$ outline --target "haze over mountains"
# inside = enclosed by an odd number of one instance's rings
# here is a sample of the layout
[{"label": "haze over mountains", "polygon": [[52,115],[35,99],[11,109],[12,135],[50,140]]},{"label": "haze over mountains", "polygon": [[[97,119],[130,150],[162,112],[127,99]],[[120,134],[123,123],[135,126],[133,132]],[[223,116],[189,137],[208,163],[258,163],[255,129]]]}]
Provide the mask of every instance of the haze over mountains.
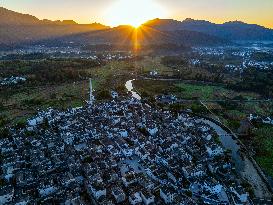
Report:
[{"label": "haze over mountains", "polygon": [[[78,24],[72,20],[60,21],[41,20],[31,15],[19,13],[0,7],[0,45],[15,45],[44,42],[45,43],[60,43],[64,44],[73,42],[79,44],[130,44],[134,43],[136,36],[136,30],[129,26],[121,26],[113,28],[97,23],[89,24]],[[138,29],[137,36],[139,44],[151,44],[170,43],[181,44],[190,46],[195,45],[212,45],[227,44],[234,40],[258,40],[269,41],[273,40],[273,30],[257,25],[252,25],[237,21],[220,24],[215,24],[207,21],[199,20],[187,19],[183,21],[178,21],[170,19],[155,19],[145,23]]]}]

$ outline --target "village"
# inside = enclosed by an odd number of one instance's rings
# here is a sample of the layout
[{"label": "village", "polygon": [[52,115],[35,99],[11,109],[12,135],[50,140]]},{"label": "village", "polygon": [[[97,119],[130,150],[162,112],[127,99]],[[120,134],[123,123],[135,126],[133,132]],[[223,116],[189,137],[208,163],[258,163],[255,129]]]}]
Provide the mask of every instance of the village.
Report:
[{"label": "village", "polygon": [[178,204],[253,204],[249,194],[243,186],[243,182],[236,173],[229,151],[224,149],[218,139],[216,132],[199,118],[184,113],[174,114],[168,111],[158,110],[134,98],[120,96],[113,91],[111,101],[95,103],[91,92],[89,101],[85,106],[61,111],[53,109],[41,111],[33,118],[29,119],[25,127],[17,128],[10,128],[9,137],[0,139],[1,155],[1,172],[3,179],[0,191],[0,204],[126,204]]},{"label": "village", "polygon": [[[194,48],[192,52],[196,54],[195,58],[190,60],[190,64],[194,66],[199,66],[205,63],[210,63],[212,67],[213,65],[218,65],[218,64],[225,67],[226,71],[233,72],[238,72],[236,71],[242,72],[250,67],[252,68],[264,70],[271,70],[273,65],[273,61],[271,56],[272,54],[272,49],[264,45],[260,47],[254,44],[253,46],[247,47],[241,46],[243,47],[225,47],[205,48],[207,47],[201,48]],[[231,64],[230,59],[234,59]]]},{"label": "village", "polygon": [[0,205],[273,205],[273,0],[243,0],[194,0],[130,0],[87,0],[77,1],[53,0],[43,1],[1,0],[0,8]]},{"label": "village", "polygon": [[105,61],[117,60],[121,60],[132,59],[134,56],[132,52],[125,51],[115,52],[108,51],[98,52],[98,51],[86,48],[81,48],[73,46],[58,46],[54,47],[54,46],[49,47],[44,45],[38,45],[36,46],[30,46],[25,48],[21,48],[15,49],[11,51],[0,51],[0,61],[3,60],[29,59],[44,59],[48,58],[57,59],[83,59],[96,60],[100,58]]}]

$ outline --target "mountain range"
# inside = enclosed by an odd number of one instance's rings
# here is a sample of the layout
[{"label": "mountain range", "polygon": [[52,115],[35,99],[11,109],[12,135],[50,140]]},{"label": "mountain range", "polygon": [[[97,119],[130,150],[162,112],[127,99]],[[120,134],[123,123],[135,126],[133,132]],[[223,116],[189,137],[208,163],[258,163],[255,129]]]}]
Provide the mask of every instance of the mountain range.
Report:
[{"label": "mountain range", "polygon": [[202,20],[187,19],[183,21],[178,21],[170,19],[157,19],[151,20],[145,23],[138,29],[128,26],[120,26],[113,28],[98,23],[84,24],[78,24],[72,20],[56,21],[46,20],[40,20],[33,16],[16,12],[0,7],[0,46],[21,45],[37,43],[68,44],[72,43],[79,44],[135,44],[137,39],[137,44],[164,44],[169,43],[189,46],[206,45],[218,45],[229,44],[233,41],[242,40],[254,40],[273,41],[273,30],[257,25],[244,23],[239,21],[229,22],[222,24],[217,24]]},{"label": "mountain range", "polygon": [[163,31],[187,30],[200,32],[203,33],[225,39],[230,40],[245,40],[266,41],[273,41],[273,30],[259,25],[253,24],[249,24],[239,21],[233,21],[220,24],[211,23],[211,22],[203,20],[196,20],[188,18],[183,21],[178,21],[170,19],[156,19],[146,22],[144,25]]},{"label": "mountain range", "polygon": [[40,20],[33,16],[27,14],[23,14],[19,13],[0,7],[0,45],[10,45],[24,43],[28,43],[38,41],[44,39],[49,39],[59,37],[87,32],[108,29],[111,28],[98,23],[86,24],[78,24],[72,20],[56,21],[44,20]]}]

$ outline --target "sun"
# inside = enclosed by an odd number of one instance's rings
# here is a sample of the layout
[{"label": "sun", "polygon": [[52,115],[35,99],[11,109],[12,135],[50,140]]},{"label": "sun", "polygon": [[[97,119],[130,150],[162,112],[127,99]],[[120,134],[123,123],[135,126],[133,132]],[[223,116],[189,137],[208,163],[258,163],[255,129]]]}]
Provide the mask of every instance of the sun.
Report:
[{"label": "sun", "polygon": [[125,25],[130,25],[135,27],[136,28],[138,27],[145,22],[152,19],[156,18],[160,18],[164,17],[165,13],[164,9],[154,0],[118,0],[111,5],[110,5],[105,14],[106,22],[112,26]]}]

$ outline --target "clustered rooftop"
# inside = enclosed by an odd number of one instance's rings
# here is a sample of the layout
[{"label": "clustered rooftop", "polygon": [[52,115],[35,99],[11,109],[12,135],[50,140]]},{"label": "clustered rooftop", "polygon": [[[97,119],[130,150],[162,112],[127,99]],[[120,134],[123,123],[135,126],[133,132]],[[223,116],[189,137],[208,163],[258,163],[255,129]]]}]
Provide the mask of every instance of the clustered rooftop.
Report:
[{"label": "clustered rooftop", "polygon": [[249,204],[249,196],[240,185],[240,181],[233,170],[230,158],[220,144],[216,143],[216,133],[200,119],[185,114],[175,115],[166,111],[157,110],[135,99],[116,99],[112,101],[70,110],[63,112],[51,109],[40,113],[34,118],[29,120],[26,129],[11,129],[12,136],[6,139],[0,139],[1,157],[1,173],[3,177],[3,185],[0,190],[0,204],[53,204],[88,204],[87,201],[96,204],[188,204]]}]

